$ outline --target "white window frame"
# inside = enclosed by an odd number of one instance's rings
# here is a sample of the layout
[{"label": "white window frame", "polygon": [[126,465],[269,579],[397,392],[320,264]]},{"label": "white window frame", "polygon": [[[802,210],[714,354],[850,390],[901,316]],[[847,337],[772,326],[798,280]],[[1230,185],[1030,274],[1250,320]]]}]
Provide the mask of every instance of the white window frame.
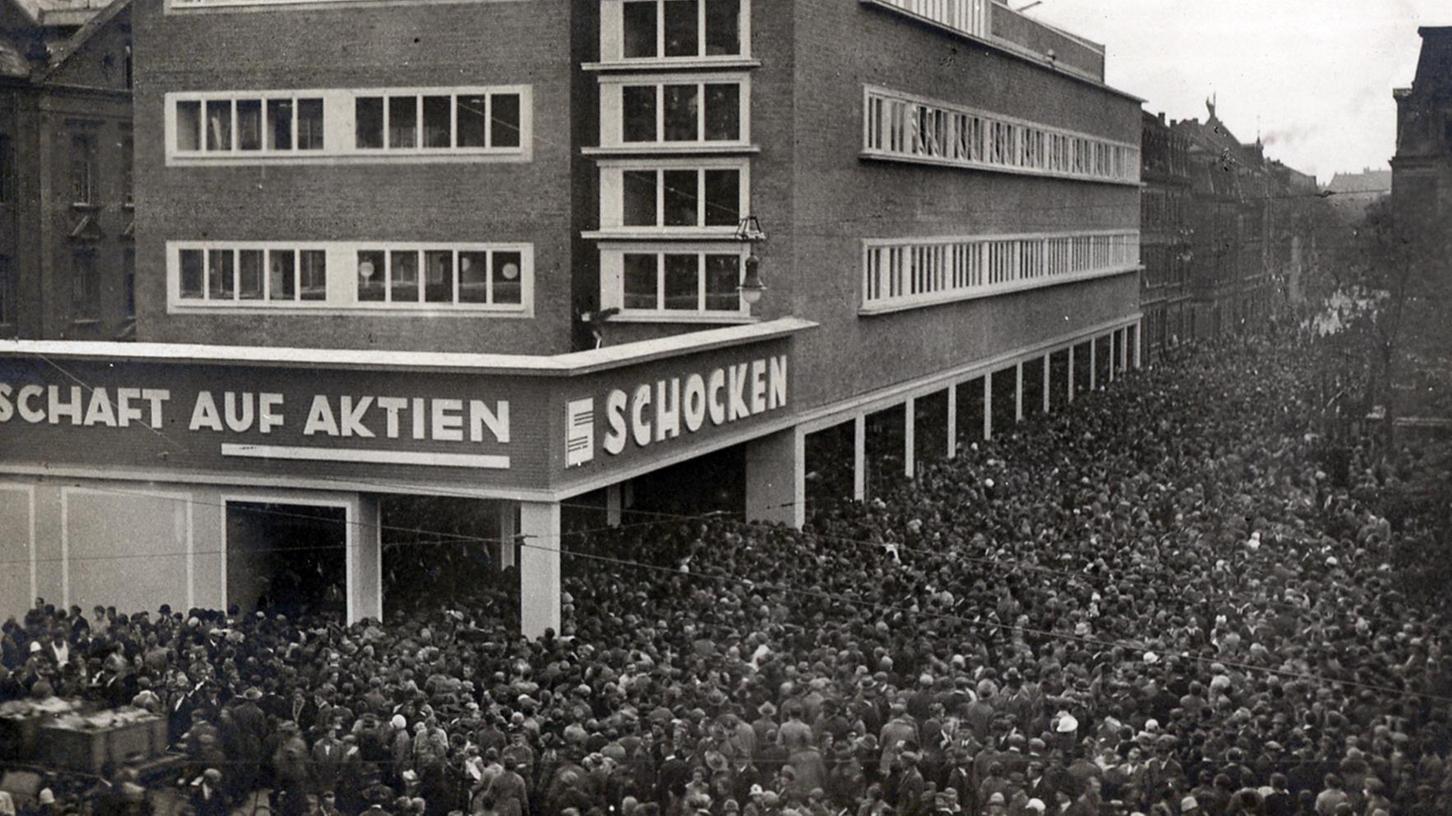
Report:
[{"label": "white window frame", "polygon": [[[599,167],[600,187],[599,230],[583,233],[586,238],[648,239],[675,238],[706,240],[734,237],[740,218],[750,212],[751,189],[750,162],[747,157],[722,157],[703,159],[683,158],[602,160]],[[664,172],[697,170],[697,191],[699,195],[697,223],[691,226],[662,226],[664,211]],[[705,226],[705,173],[710,170],[735,170],[739,172],[738,217],[731,225]],[[656,171],[656,226],[624,225],[625,172]]]},{"label": "white window frame", "polygon": [[[534,312],[535,265],[533,244],[508,242],[471,243],[447,242],[303,241],[168,241],[166,247],[167,297],[168,313],[184,314],[291,313],[427,315],[434,316],[479,316],[533,318]],[[426,273],[421,260],[419,274],[421,294],[418,302],[363,301],[358,298],[359,251],[381,251],[385,253],[385,274],[392,261],[386,253],[394,251],[453,251],[454,281],[452,303],[426,302],[422,291]],[[240,298],[240,253],[244,250],[311,250],[325,252],[325,291],[323,300],[301,300],[301,256],[294,259],[294,273],[297,277],[294,300],[270,300],[271,277],[267,265],[268,256],[264,254],[263,299],[246,301]],[[459,303],[459,252],[489,253],[491,265],[496,253],[508,252],[520,255],[520,304]],[[231,251],[233,255],[233,297],[222,300],[211,299],[208,276],[210,251]],[[203,250],[203,295],[202,299],[181,297],[181,255],[184,250]],[[492,274],[486,278],[486,285],[492,285]]]},{"label": "white window frame", "polygon": [[[698,55],[665,57],[665,28],[664,5],[671,0],[602,0],[600,11],[600,62],[585,65],[587,69],[618,67],[637,67],[736,66],[756,65],[751,56],[751,0],[740,0],[740,8],[738,32],[740,53],[729,55],[708,55],[704,53],[706,49],[706,7],[709,0],[702,0],[698,12],[697,30],[699,47]],[[656,43],[656,57],[625,57],[625,42],[624,7],[629,2],[654,2],[657,6]]]},{"label": "white window frame", "polygon": [[[1016,174],[1054,177],[1089,182],[1135,186],[1140,184],[1140,146],[874,85],[863,85],[861,158],[876,160],[914,163]],[[965,142],[959,137],[968,131],[958,123],[971,123],[973,138]],[[933,122],[930,133],[922,124],[925,120]],[[1031,141],[1042,147],[1030,150],[1027,145]]]},{"label": "white window frame", "polygon": [[862,240],[860,314],[873,315],[985,297],[1091,279],[1141,271],[1139,230],[1098,231],[878,239]]},{"label": "white window frame", "polygon": [[[698,242],[686,243],[657,242],[653,243],[603,243],[600,248],[601,289],[600,296],[601,308],[617,308],[621,311],[611,320],[632,322],[687,323],[712,323],[717,324],[754,322],[750,307],[738,294],[738,309],[709,311],[704,308],[706,295],[704,256],[709,254],[732,255],[741,258],[740,273],[744,275],[746,258],[750,255],[749,248],[737,242],[723,243]],[[698,261],[698,308],[693,311],[664,309],[664,258],[666,254],[696,255],[702,259]],[[628,254],[657,255],[658,293],[658,309],[634,309],[625,307],[624,257]]]},{"label": "white window frame", "polygon": [[[585,151],[589,153],[635,153],[648,152],[653,154],[742,152],[754,150],[751,140],[751,77],[746,72],[714,73],[625,74],[600,76],[600,148]],[[665,89],[666,85],[698,85],[700,102],[697,114],[697,139],[693,141],[665,141]],[[705,86],[712,84],[735,84],[739,86],[738,123],[738,138],[734,140],[706,140],[706,121]],[[624,136],[623,90],[627,86],[654,86],[656,90],[656,141],[626,142]]]},{"label": "white window frame", "polygon": [[[533,157],[533,101],[531,85],[502,85],[336,89],[232,90],[167,93],[164,98],[166,161],[169,166],[225,166],[267,164],[530,162]],[[422,148],[424,96],[448,96],[452,101],[450,112],[451,143],[457,143],[457,108],[459,96],[488,95],[491,114],[494,95],[518,95],[520,100],[519,146]],[[405,149],[387,148],[389,97],[417,97],[418,133],[417,146]],[[356,99],[363,97],[381,97],[384,101],[384,148],[358,148],[356,142]],[[323,109],[323,148],[319,149],[297,149],[298,100],[322,99]],[[291,100],[294,104],[292,149],[267,150],[268,101]],[[226,150],[206,150],[206,103],[230,100],[232,109],[231,146]],[[236,117],[237,101],[261,100],[262,104],[262,144],[259,150],[239,150],[240,131]],[[184,102],[201,103],[198,150],[181,150],[178,139],[179,105]],[[492,122],[488,123],[488,139],[492,140]]]}]

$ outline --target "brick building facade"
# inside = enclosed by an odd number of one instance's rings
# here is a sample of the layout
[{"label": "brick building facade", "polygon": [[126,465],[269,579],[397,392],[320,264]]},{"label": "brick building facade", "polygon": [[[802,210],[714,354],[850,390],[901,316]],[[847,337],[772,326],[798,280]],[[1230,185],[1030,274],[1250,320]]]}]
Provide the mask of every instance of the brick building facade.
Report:
[{"label": "brick building facade", "polygon": [[1394,92],[1398,110],[1397,150],[1392,162],[1392,204],[1401,220],[1409,224],[1418,221],[1423,232],[1445,243],[1452,234],[1452,27],[1423,27],[1418,30],[1423,42],[1413,85]]},{"label": "brick building facade", "polygon": [[[256,566],[237,551],[264,536],[233,518],[232,503],[329,505],[346,517],[348,615],[374,614],[381,608],[379,550],[388,496],[456,496],[492,508],[482,536],[500,539],[499,562],[520,566],[525,631],[558,624],[560,549],[547,546],[571,526],[571,505],[597,505],[611,523],[669,479],[675,492],[719,493],[736,513],[800,526],[812,500],[870,498],[958,449],[1107,384],[1140,362],[1140,101],[1104,84],[1104,48],[985,0],[659,0],[285,3],[278,0],[136,0],[138,339],[127,361],[153,376],[151,414],[164,439],[135,435],[132,462],[61,453],[83,488],[146,477],[168,511],[149,508],[146,524],[208,501],[173,527],[223,550],[232,569],[187,568],[186,602],[256,598],[238,579]],[[77,412],[36,367],[28,417]],[[23,478],[15,492],[43,523],[67,497]],[[14,348],[14,355],[63,354],[82,367],[114,352],[74,345]],[[69,544],[72,553],[115,546],[90,529]],[[77,433],[134,434],[136,428],[91,427],[89,407]],[[3,465],[24,478],[41,467],[24,460]]]},{"label": "brick building facade", "polygon": [[1191,223],[1190,218],[1191,177],[1188,139],[1170,127],[1163,114],[1156,116],[1146,112],[1143,116],[1142,139],[1141,256],[1144,267],[1141,292],[1141,308],[1144,314],[1145,351],[1150,360],[1156,359],[1166,350],[1189,338],[1190,318],[1190,294],[1186,285],[1190,254]]}]

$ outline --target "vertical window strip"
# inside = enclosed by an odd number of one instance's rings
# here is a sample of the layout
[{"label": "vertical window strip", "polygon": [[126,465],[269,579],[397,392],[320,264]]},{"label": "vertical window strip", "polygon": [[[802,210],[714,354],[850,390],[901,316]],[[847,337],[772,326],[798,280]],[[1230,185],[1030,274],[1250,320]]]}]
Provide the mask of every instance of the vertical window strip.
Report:
[{"label": "vertical window strip", "polygon": [[1030,284],[1047,285],[1064,276],[1107,274],[1129,269],[1139,264],[1138,232],[1100,234],[1024,236],[1026,237],[874,242],[867,245],[863,255],[863,296],[865,307],[925,303]]}]

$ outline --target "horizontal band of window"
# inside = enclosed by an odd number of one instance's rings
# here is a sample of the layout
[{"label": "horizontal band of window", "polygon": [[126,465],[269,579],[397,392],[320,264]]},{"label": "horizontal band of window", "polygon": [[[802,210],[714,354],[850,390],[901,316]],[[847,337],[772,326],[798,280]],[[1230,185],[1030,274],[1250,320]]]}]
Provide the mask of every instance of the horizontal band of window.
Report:
[{"label": "horizontal band of window", "polygon": [[607,241],[737,241],[737,225],[706,228],[696,227],[630,227],[585,231],[581,233],[581,239]]},{"label": "horizontal band of window", "polygon": [[206,154],[178,153],[169,158],[168,165],[175,167],[225,167],[271,165],[315,166],[334,165],[419,164],[509,164],[528,163],[534,160],[530,149],[501,149],[467,152],[455,149],[428,152],[399,150],[374,150],[343,153],[330,153],[322,151],[309,151],[293,154],[242,151],[226,154]]},{"label": "horizontal band of window", "polygon": [[451,305],[428,303],[386,303],[346,305],[316,301],[302,302],[270,301],[199,301],[187,299],[173,302],[168,307],[168,314],[202,314],[213,315],[266,313],[274,315],[288,313],[319,315],[442,317],[478,317],[483,314],[493,318],[511,318],[528,319],[533,317],[532,310],[522,305],[492,306],[486,304]]},{"label": "horizontal band of window", "polygon": [[868,149],[859,152],[859,157],[866,160],[932,166],[960,170],[978,171],[1080,182],[1095,183],[1138,188],[1142,186],[1141,181],[1069,173],[1027,167],[949,159],[941,157],[918,156]]},{"label": "horizontal band of window", "polygon": [[191,3],[184,0],[165,0],[164,13],[193,13],[213,11],[254,10],[278,7],[289,9],[302,8],[340,8],[428,5],[450,5],[525,2],[529,0],[197,0]]},{"label": "horizontal band of window", "polygon": [[1092,270],[1052,277],[1042,277],[968,290],[954,290],[938,293],[904,297],[859,307],[858,313],[862,316],[874,316],[971,300],[983,299],[1037,289],[1141,272],[1144,267],[1139,265],[1126,266]]},{"label": "horizontal band of window", "polygon": [[760,322],[762,318],[736,312],[657,311],[633,310],[623,310],[609,318],[611,322],[622,323],[626,322],[660,324],[675,323],[680,324],[746,325]]},{"label": "horizontal band of window", "polygon": [[712,57],[647,58],[601,62],[584,62],[579,65],[582,71],[593,72],[636,71],[647,69],[672,70],[707,69],[752,69],[762,66],[759,60],[734,56]]},{"label": "horizontal band of window", "polygon": [[581,147],[581,155],[603,157],[618,156],[622,157],[641,156],[740,155],[760,153],[761,149],[759,145],[749,143],[729,142],[699,142],[677,143],[632,143],[606,147]]}]

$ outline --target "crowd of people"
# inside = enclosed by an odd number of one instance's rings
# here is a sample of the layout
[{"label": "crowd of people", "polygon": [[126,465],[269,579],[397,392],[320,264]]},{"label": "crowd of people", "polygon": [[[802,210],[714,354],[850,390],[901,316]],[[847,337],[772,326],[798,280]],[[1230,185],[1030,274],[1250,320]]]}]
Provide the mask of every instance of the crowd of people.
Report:
[{"label": "crowd of people", "polygon": [[[187,797],[196,816],[218,816],[263,792],[280,814],[544,816],[1089,816],[1140,813],[1152,816],[1429,816],[1452,813],[1446,620],[1399,589],[1388,555],[1403,535],[1359,497],[1398,475],[1353,457],[1347,485],[1319,469],[1305,346],[1283,341],[1199,351],[1081,398],[1070,408],[971,446],[892,495],[817,508],[803,531],[712,516],[643,518],[569,543],[561,631],[531,642],[509,629],[507,580],[442,609],[404,603],[387,621],[341,622],[257,612],[38,608],[4,625],[0,699],[59,695],[148,708],[165,717],[184,760]],[[146,813],[144,790],[122,767],[90,804],[102,812]]]}]

